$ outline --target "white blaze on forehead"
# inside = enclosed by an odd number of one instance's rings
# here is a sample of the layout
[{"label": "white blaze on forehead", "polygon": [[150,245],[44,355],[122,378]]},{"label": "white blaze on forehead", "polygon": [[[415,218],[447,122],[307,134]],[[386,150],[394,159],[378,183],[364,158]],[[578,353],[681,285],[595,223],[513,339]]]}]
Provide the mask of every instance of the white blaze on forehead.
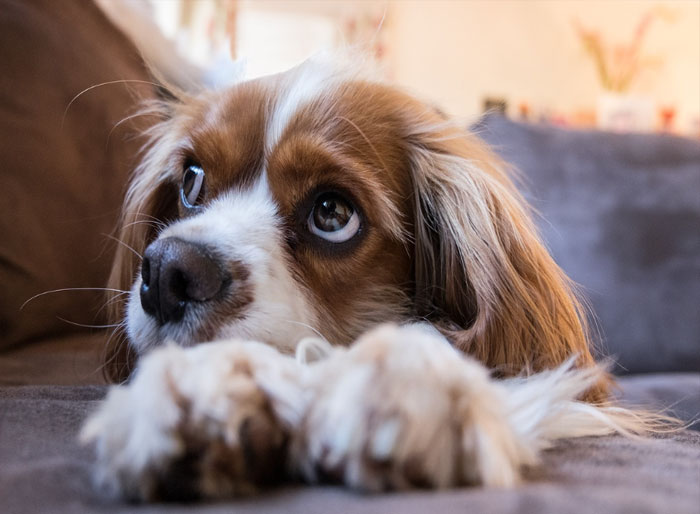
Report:
[{"label": "white blaze on forehead", "polygon": [[338,76],[330,66],[322,66],[313,61],[308,61],[280,76],[281,83],[279,87],[278,98],[267,124],[266,149],[268,153],[276,146],[290,122],[301,109],[319,97],[340,80]]}]

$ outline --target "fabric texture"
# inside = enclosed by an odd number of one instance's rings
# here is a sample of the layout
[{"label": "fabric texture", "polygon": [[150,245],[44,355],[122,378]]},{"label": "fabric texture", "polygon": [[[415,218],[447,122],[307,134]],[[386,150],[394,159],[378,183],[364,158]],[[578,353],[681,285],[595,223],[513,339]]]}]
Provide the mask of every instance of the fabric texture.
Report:
[{"label": "fabric texture", "polygon": [[439,492],[419,491],[397,494],[365,495],[335,487],[284,487],[249,499],[195,505],[179,504],[154,504],[138,506],[104,500],[92,486],[92,451],[77,444],[76,437],[83,420],[105,393],[105,386],[25,386],[0,388],[0,511],[9,514],[89,513],[166,512],[327,514],[333,512],[371,514],[434,512],[447,513],[481,512],[516,513],[656,513],[697,514],[700,503],[700,433],[687,431],[648,441],[636,441],[614,436],[563,441],[556,449],[545,452],[542,467],[529,471],[527,482],[513,490],[466,488]]},{"label": "fabric texture", "polygon": [[[103,234],[111,233],[140,142],[132,137],[139,127],[117,123],[134,112],[138,99],[154,95],[150,85],[116,83],[88,89],[104,82],[149,79],[135,50],[89,0],[0,0],[0,156],[3,162],[0,185],[6,200],[0,204],[0,283],[4,288],[0,300],[0,512],[4,514],[162,512],[315,513],[466,512],[583,513],[668,512],[697,514],[700,503],[700,433],[688,431],[646,442],[610,437],[569,440],[545,454],[542,466],[529,472],[526,483],[512,491],[472,488],[438,492],[420,491],[399,494],[363,495],[336,487],[285,487],[252,498],[212,504],[133,505],[107,502],[91,487],[93,452],[76,444],[79,427],[107,390],[102,383],[100,368],[106,332],[91,333],[59,319],[88,324],[101,323],[102,294],[85,292],[45,295],[18,310],[29,297],[49,289],[103,286],[114,245]],[[586,289],[601,320],[610,349],[629,370],[700,369],[697,308],[698,288],[696,232],[698,217],[698,144],[678,139],[565,132],[490,119],[478,130],[525,173],[533,188],[530,197],[551,223],[541,227],[558,260]],[[622,378],[621,401],[658,409],[672,404],[672,412],[688,421],[700,415],[700,373],[666,374]]]},{"label": "fabric texture", "polygon": [[136,49],[114,28],[92,1],[0,0],[0,163],[0,190],[4,194],[0,207],[0,285],[0,349],[83,330],[70,323],[97,324],[104,323],[104,293],[93,291],[75,291],[43,295],[20,309],[28,298],[52,289],[105,287],[115,243],[107,237],[115,228],[128,177],[142,143],[135,135],[135,123],[118,123],[137,109],[139,99],[153,96],[151,84],[114,82],[124,80],[150,80]]},{"label": "fabric texture", "polygon": [[700,431],[700,373],[662,373],[629,375],[619,378],[617,396],[624,405],[665,412],[687,423],[689,428]]},{"label": "fabric texture", "polygon": [[674,136],[653,134],[617,134],[594,131],[574,131],[539,125],[517,123],[498,116],[487,116],[473,130],[520,172],[523,192],[539,214],[540,230],[555,259],[573,280],[581,285],[583,296],[591,301],[603,342],[603,355],[611,355],[616,359],[618,372],[691,371],[700,370],[700,196],[700,142]]},{"label": "fabric texture", "polygon": [[105,384],[106,380],[102,372],[105,358],[104,354],[108,335],[102,332],[91,333],[87,331],[83,334],[77,334],[38,341],[31,344],[17,346],[0,352],[0,386],[11,385],[92,385]]}]

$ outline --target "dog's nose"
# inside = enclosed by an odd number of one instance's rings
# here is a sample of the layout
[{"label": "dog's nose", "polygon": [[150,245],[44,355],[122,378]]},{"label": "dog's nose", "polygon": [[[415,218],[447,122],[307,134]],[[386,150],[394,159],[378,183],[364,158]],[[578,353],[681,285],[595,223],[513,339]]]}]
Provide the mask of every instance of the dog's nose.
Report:
[{"label": "dog's nose", "polygon": [[141,272],[142,282],[140,293],[141,304],[145,312],[157,319],[160,324],[180,321],[183,317],[188,304],[196,302],[207,302],[218,295],[229,280],[219,261],[208,252],[204,246],[185,241],[178,238],[171,237],[153,242],[146,250],[143,257]]}]

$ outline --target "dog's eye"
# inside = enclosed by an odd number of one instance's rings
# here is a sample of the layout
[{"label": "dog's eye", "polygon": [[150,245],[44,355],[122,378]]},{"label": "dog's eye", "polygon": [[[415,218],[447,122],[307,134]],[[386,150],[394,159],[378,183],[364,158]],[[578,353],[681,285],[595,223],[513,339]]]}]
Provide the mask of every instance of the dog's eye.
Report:
[{"label": "dog's eye", "polygon": [[316,201],[308,221],[309,230],[320,237],[331,242],[338,243],[345,242],[354,236],[358,231],[360,227],[360,223],[359,216],[349,201],[335,193],[327,193],[320,196]]},{"label": "dog's eye", "polygon": [[194,165],[189,165],[185,171],[181,188],[181,199],[184,206],[189,209],[197,207],[202,200],[204,189],[204,171],[201,167]]}]

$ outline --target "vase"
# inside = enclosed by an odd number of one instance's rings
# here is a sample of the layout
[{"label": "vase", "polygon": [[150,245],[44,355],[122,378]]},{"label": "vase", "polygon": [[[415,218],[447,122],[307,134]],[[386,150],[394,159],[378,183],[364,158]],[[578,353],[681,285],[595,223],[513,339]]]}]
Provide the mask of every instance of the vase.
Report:
[{"label": "vase", "polygon": [[618,132],[649,132],[654,130],[654,105],[650,98],[622,93],[607,92],[599,97],[597,109],[597,125],[599,129]]}]

